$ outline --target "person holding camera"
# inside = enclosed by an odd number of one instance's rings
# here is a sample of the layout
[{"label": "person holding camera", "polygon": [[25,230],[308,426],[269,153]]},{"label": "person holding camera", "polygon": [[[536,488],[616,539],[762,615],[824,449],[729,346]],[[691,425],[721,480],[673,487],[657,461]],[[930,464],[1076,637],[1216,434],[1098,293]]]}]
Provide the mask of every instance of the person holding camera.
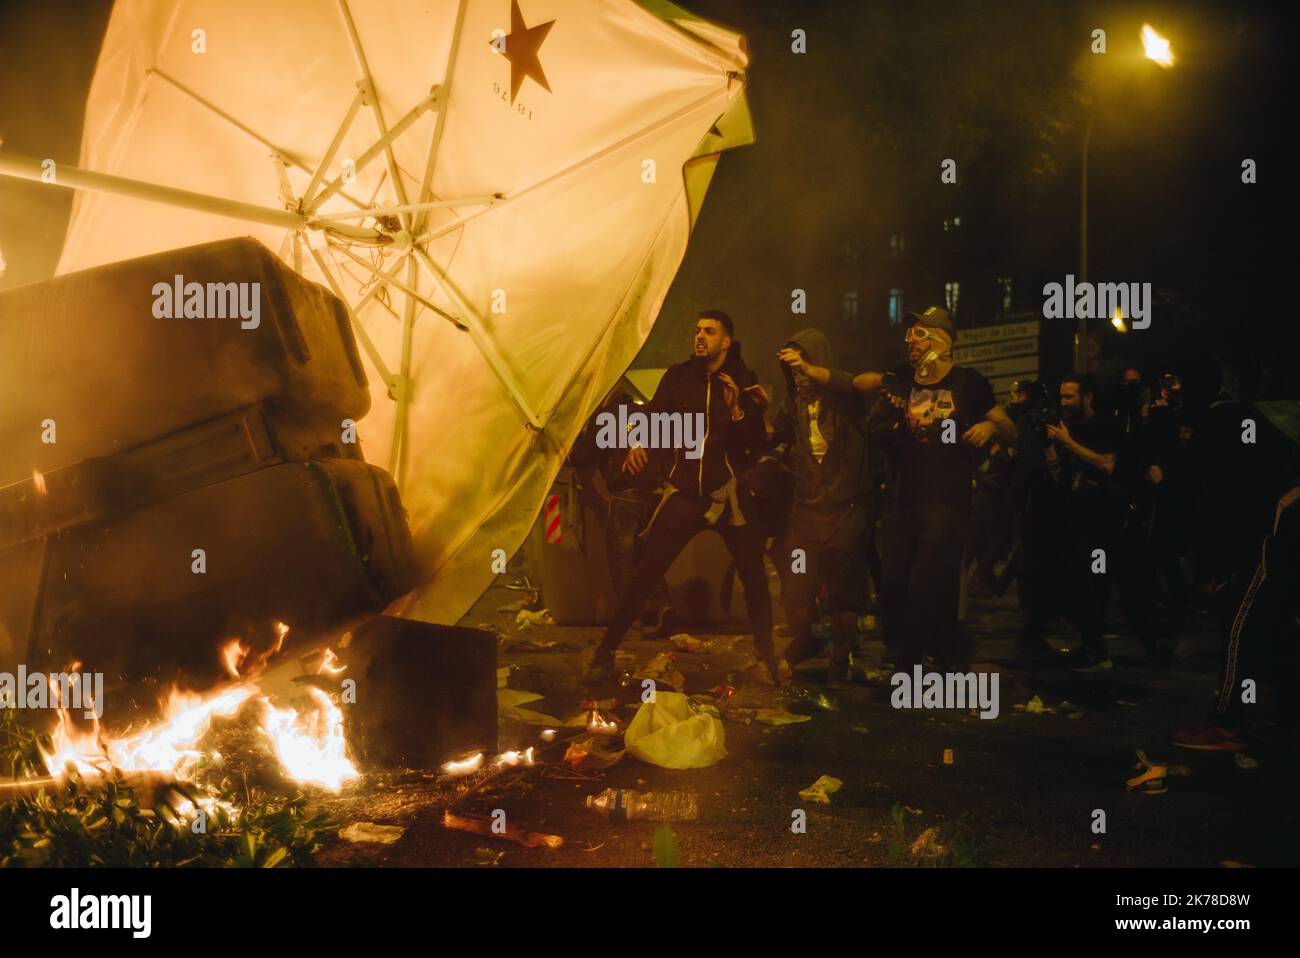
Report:
[{"label": "person holding camera", "polygon": [[1035,519],[1036,575],[1027,622],[1016,649],[1020,656],[1043,658],[1055,655],[1043,638],[1051,621],[1064,611],[1074,619],[1081,633],[1081,645],[1066,658],[1067,666],[1080,671],[1102,671],[1113,667],[1103,636],[1106,563],[1113,548],[1116,513],[1111,497],[1111,477],[1115,471],[1117,437],[1111,420],[1095,411],[1095,384],[1088,374],[1066,376],[1059,386],[1060,422],[1045,422],[1041,427],[1045,443],[1043,461],[1050,487],[1037,490]]}]

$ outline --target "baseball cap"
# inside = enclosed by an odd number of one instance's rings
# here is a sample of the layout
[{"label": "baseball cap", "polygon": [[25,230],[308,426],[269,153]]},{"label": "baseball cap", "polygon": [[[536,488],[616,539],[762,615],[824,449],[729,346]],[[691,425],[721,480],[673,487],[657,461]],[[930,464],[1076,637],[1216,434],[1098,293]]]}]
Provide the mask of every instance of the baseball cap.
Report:
[{"label": "baseball cap", "polygon": [[921,313],[909,311],[904,313],[905,327],[910,327],[919,322],[929,327],[941,329],[947,333],[950,338],[955,339],[955,329],[949,314],[945,309],[935,306],[931,306]]}]

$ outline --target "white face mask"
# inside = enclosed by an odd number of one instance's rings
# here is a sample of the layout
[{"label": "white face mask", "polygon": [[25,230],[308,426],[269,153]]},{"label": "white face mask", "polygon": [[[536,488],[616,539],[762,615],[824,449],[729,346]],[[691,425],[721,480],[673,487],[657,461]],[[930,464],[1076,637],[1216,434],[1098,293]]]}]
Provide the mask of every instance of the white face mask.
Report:
[{"label": "white face mask", "polygon": [[939,354],[936,350],[932,349],[923,354],[916,367],[916,374],[923,378],[928,378],[933,374],[936,365],[939,359]]}]

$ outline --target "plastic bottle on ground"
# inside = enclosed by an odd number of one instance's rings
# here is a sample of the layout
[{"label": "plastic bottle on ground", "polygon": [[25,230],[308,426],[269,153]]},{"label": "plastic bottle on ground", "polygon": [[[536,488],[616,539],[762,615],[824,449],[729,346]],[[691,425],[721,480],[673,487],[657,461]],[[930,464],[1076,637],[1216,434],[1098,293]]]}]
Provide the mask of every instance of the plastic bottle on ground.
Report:
[{"label": "plastic bottle on ground", "polygon": [[665,822],[676,821],[690,821],[698,819],[698,798],[694,792],[659,792],[643,793],[626,789],[607,789],[600,794],[587,797],[587,807],[597,810],[605,817],[617,820],[645,820]]}]

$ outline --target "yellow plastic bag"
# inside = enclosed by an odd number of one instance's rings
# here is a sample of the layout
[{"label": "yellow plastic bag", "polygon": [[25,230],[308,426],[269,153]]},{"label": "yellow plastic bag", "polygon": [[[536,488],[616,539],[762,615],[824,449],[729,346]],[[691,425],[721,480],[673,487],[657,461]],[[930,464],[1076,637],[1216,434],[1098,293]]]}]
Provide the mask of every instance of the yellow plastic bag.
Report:
[{"label": "yellow plastic bag", "polygon": [[662,767],[674,769],[699,768],[710,766],[726,756],[723,722],[714,712],[704,709],[681,693],[658,691],[653,702],[642,703],[627,729],[624,740],[627,752],[640,760]]}]

